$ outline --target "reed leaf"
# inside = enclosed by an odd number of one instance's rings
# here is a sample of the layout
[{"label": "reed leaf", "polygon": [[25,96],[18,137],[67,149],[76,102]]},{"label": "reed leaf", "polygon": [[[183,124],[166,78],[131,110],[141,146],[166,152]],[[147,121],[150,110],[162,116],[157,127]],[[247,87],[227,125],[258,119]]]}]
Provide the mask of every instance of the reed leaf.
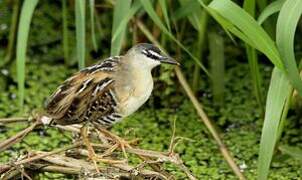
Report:
[{"label": "reed leaf", "polygon": [[[279,119],[285,119],[285,115],[282,114],[283,109],[287,109],[285,106],[285,102],[282,103],[277,101],[281,96],[285,99],[289,99],[292,93],[292,89],[288,87],[290,87],[288,80],[284,76],[283,81],[275,80],[275,83],[284,88],[279,95],[269,96],[268,97],[267,101],[271,102],[271,104],[267,104],[267,108],[271,108],[274,114],[273,116],[266,111],[266,115],[260,144],[260,148],[258,164],[258,179],[265,179],[267,178],[270,165],[273,154],[273,151],[276,143],[279,138],[283,128],[279,127],[284,123],[280,123]],[[302,0],[296,1],[286,1],[283,5],[279,14],[277,24],[277,32],[276,36],[277,46],[280,52],[281,56],[286,68],[286,73],[283,74],[283,76],[287,75],[292,84],[296,88],[300,88],[301,81],[295,58],[293,45],[294,43],[294,37],[297,24],[302,12]],[[302,89],[298,90],[298,92]]]},{"label": "reed leaf", "polygon": [[89,0],[90,17],[91,31],[92,44],[95,52],[96,51],[98,50],[98,48],[96,37],[95,28],[94,8],[95,4],[95,0]]},{"label": "reed leaf", "polygon": [[69,37],[68,26],[68,21],[67,16],[68,18],[67,0],[62,0],[62,13],[63,29],[63,49],[64,59],[65,63],[67,63],[69,59],[69,40],[68,35]]},{"label": "reed leaf", "polygon": [[267,5],[267,0],[256,0],[256,2],[258,6],[260,9],[261,10],[263,10]]},{"label": "reed leaf", "polygon": [[258,23],[261,24],[270,16],[275,13],[279,12],[285,1],[286,0],[279,0],[275,1],[270,4],[262,11],[257,20]]},{"label": "reed leaf", "polygon": [[[179,0],[179,1],[181,5],[178,9],[173,12],[172,20],[177,21],[183,18],[187,18],[188,17],[197,11],[201,10],[200,9],[199,4],[196,0]],[[194,23],[191,22],[195,29],[198,29],[198,26],[194,26],[198,24]]]},{"label": "reed leaf", "polygon": [[25,70],[26,54],[27,44],[30,26],[31,21],[33,14],[34,11],[38,2],[38,0],[33,0],[29,1],[24,1],[22,6],[19,23],[18,27],[17,42],[16,55],[17,67],[17,71],[18,91],[18,102],[20,109],[22,108],[24,103],[25,79]]},{"label": "reed leaf", "polygon": [[[273,64],[279,68],[279,69],[284,70],[284,67],[282,62],[278,51],[276,46],[274,42],[270,37],[258,23],[245,11],[233,2],[229,0],[222,1],[218,0],[213,1],[207,6],[204,5],[201,0],[198,0],[212,15],[218,22],[225,24],[221,24],[224,28],[233,33],[254,48],[265,54],[269,58]],[[226,23],[227,20],[230,23]],[[223,17],[224,21],[221,20]]]},{"label": "reed leaf", "polygon": [[160,6],[163,13],[163,16],[166,24],[168,28],[169,32],[171,32],[171,28],[170,23],[168,12],[167,5],[167,1],[165,0],[158,0]]},{"label": "reed leaf", "polygon": [[[112,33],[112,37],[114,37],[116,38],[112,38],[111,45],[111,56],[120,54],[121,49],[124,38],[126,32],[127,26],[127,20],[126,23],[122,23],[124,18],[127,17],[128,14],[130,14],[131,2],[131,0],[117,0],[115,6],[114,5],[113,20]],[[121,24],[124,25],[120,27],[120,33],[116,33],[120,23]]]},{"label": "reed leaf", "polygon": [[174,35],[170,33],[156,13],[152,5],[151,1],[147,0],[140,0],[141,3],[143,7],[147,13],[153,21],[162,31],[165,34],[172,40],[182,49],[194,60],[196,64],[198,64],[203,71],[210,77],[211,77],[209,73],[205,67],[189,50],[179,41],[178,40]]},{"label": "reed leaf", "polygon": [[141,7],[141,5],[140,1],[135,1],[132,5],[130,9],[127,14],[126,14],[122,20],[115,29],[114,33],[113,31],[112,33],[113,33],[111,41],[113,42],[118,40],[117,39],[123,32],[129,21]]},{"label": "reed leaf", "polygon": [[[200,22],[202,10],[200,6],[199,6],[197,1],[195,0],[179,0],[181,7],[180,11],[186,12],[186,8],[188,7],[192,8],[187,10],[190,11],[186,13],[188,14],[182,14],[185,15],[188,19],[189,21],[196,30],[200,31],[200,27],[201,28],[203,27]],[[192,7],[193,6],[195,7]],[[185,10],[182,10],[183,9]]]},{"label": "reed leaf", "polygon": [[222,105],[224,100],[224,72],[225,67],[224,66],[224,46],[223,37],[219,35],[215,32],[211,32],[209,35],[209,48],[210,54],[209,58],[211,65],[212,84],[213,94],[213,99],[215,104],[218,105]]},{"label": "reed leaf", "polygon": [[76,33],[76,47],[77,57],[79,69],[81,69],[85,67],[85,51],[86,47],[85,42],[85,1],[80,0],[76,0],[75,3],[75,15]]},{"label": "reed leaf", "polygon": [[294,41],[295,33],[297,25],[302,13],[302,0],[298,0],[292,1],[289,0],[284,3],[280,11],[277,22],[276,33],[276,43],[281,56],[281,58],[285,66],[287,75],[293,86],[298,92],[302,97],[302,83],[296,61],[294,51]]},{"label": "reed leaf", "polygon": [[287,100],[290,96],[291,86],[287,78],[284,73],[277,68],[274,68],[271,79],[266,104],[265,117],[262,132],[260,144],[258,164],[258,179],[263,180],[267,179],[269,168],[278,136],[278,130],[281,119],[282,118],[283,110]]}]

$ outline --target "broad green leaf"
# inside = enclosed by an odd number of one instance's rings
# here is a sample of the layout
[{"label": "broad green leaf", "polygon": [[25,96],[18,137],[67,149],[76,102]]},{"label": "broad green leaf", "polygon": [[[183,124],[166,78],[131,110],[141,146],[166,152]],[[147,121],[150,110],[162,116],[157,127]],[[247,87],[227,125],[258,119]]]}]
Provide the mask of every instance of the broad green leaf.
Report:
[{"label": "broad green leaf", "polygon": [[89,0],[90,17],[91,31],[91,35],[93,47],[96,52],[98,48],[96,37],[95,28],[94,8],[95,4],[95,0]]},{"label": "broad green leaf", "polygon": [[[207,9],[211,11],[210,14],[214,11],[222,17],[228,21],[236,27],[245,37],[241,36],[238,38],[243,38],[244,41],[253,47],[265,54],[272,62],[275,65],[282,70],[284,69],[279,53],[274,42],[259,24],[245,11],[233,2],[229,0],[222,1],[220,0],[213,0],[209,5]],[[204,7],[204,4],[199,0],[199,1]]]},{"label": "broad green leaf", "polygon": [[270,4],[266,7],[265,8],[261,13],[258,18],[257,22],[260,24],[261,24],[270,16],[275,13],[279,12],[285,1],[286,0],[278,0],[276,1],[275,1]]},{"label": "broad green leaf", "polygon": [[239,38],[245,42],[249,44],[254,47],[255,46],[251,40],[243,33],[234,25],[229,21],[220,15],[216,10],[209,8],[206,6],[204,6],[204,7],[211,16],[220,24],[227,34],[231,39],[234,43],[236,43],[233,38],[232,33]]},{"label": "broad green leaf", "polygon": [[284,107],[288,98],[290,98],[291,93],[291,86],[287,78],[283,72],[277,68],[274,68],[271,79],[266,104],[265,117],[262,132],[260,144],[259,156],[258,163],[258,179],[263,180],[267,179],[269,168],[272,158],[277,138],[278,138],[278,130],[282,116]]},{"label": "broad green leaf", "polygon": [[19,105],[21,109],[23,107],[24,99],[24,95],[25,71],[26,53],[28,37],[32,16],[38,2],[38,0],[33,0],[29,1],[24,1],[23,5],[22,6],[20,17],[18,28],[17,41],[16,51],[17,71],[18,87]]},{"label": "broad green leaf", "polygon": [[302,0],[294,0],[296,1],[287,0],[283,5],[280,11],[277,22],[276,33],[276,40],[277,46],[281,56],[281,58],[285,67],[287,75],[293,86],[298,92],[302,97],[302,83],[296,61],[294,51],[294,41],[295,33],[297,25],[302,13]]},{"label": "broad green leaf", "polygon": [[125,24],[124,22],[123,25],[121,28],[120,33],[119,33],[116,35],[115,36],[118,26],[119,28],[119,24],[122,24],[123,20],[129,13],[131,6],[131,0],[117,0],[114,7],[113,17],[112,36],[112,37],[116,36],[116,38],[112,38],[111,45],[111,54],[112,56],[117,55],[119,55],[121,50],[122,45],[126,31],[127,27],[127,24],[128,20]]},{"label": "broad green leaf", "polygon": [[86,49],[85,40],[85,1],[80,0],[76,0],[75,3],[75,15],[76,33],[76,43],[77,57],[79,69],[81,69],[85,67],[85,47]]}]

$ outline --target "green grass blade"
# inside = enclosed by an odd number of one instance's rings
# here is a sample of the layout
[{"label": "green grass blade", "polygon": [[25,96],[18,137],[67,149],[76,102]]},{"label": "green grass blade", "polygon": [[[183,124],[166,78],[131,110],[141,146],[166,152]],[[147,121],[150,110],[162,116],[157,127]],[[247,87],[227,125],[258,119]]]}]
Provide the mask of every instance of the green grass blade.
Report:
[{"label": "green grass blade", "polygon": [[263,114],[264,114],[264,99],[263,94],[261,89],[262,87],[262,78],[259,67],[257,52],[256,53],[255,49],[250,46],[246,44],[246,51],[249,65],[252,81],[253,88],[256,98],[258,104]]},{"label": "green grass blade", "polygon": [[[212,14],[213,10],[214,11],[226,20],[235,26],[245,37],[239,37],[244,38],[245,42],[266,55],[271,61],[275,65],[282,70],[284,70],[283,64],[280,58],[279,53],[274,42],[270,37],[258,23],[245,11],[233,2],[229,0],[222,1],[218,0],[213,0],[210,4],[207,9]],[[204,4],[199,0],[199,1],[204,7]]]},{"label": "green grass blade", "polygon": [[79,69],[81,69],[85,67],[85,47],[86,49],[85,40],[85,1],[80,0],[76,0],[75,3],[75,12],[76,30],[76,46],[78,63]]},{"label": "green grass blade", "polygon": [[157,15],[155,10],[154,9],[151,1],[147,0],[140,0],[142,5],[148,14],[155,23],[155,24],[160,27],[159,28],[167,32],[165,32],[167,35],[168,31],[167,28],[165,26],[162,22],[158,15]]},{"label": "green grass blade", "polygon": [[267,0],[256,0],[257,5],[259,6],[260,10],[263,10],[267,5]]},{"label": "green grass blade", "polygon": [[95,4],[95,0],[89,0],[90,17],[91,31],[92,44],[95,51],[99,50],[98,49],[97,41],[96,38],[95,27],[94,8]]},{"label": "green grass blade", "polygon": [[188,1],[188,0],[179,0],[180,3],[184,10],[185,9],[187,8],[185,7],[189,5],[187,4],[190,4],[197,7],[194,7],[196,8],[190,9],[189,8],[190,14],[187,15],[187,17],[189,20],[189,21],[195,29],[199,31],[201,26],[200,23],[200,18],[202,11],[201,7],[199,6],[197,1],[195,0],[189,0],[189,3]]},{"label": "green grass blade", "polygon": [[123,33],[123,31],[127,25],[127,24],[129,21],[141,7],[141,5],[140,1],[135,1],[128,12],[122,20],[118,25],[118,26],[113,33],[111,41],[116,41],[119,36]]},{"label": "green grass blade", "polygon": [[[200,62],[204,62],[204,58],[203,53],[206,46],[205,45],[206,35],[208,31],[207,26],[208,28],[208,14],[206,11],[202,11],[199,18],[199,26],[196,43],[195,42],[194,54],[199,60]],[[199,87],[199,84],[201,80],[200,72],[200,68],[196,63],[195,65],[193,75],[192,85],[192,89],[195,93]]]},{"label": "green grass blade", "polygon": [[[181,5],[179,9],[177,10],[176,15],[178,14],[182,16],[183,17],[187,17],[189,21],[192,25],[198,32],[197,37],[197,39],[194,44],[194,48],[193,55],[201,62],[203,62],[203,56],[204,44],[207,31],[208,17],[208,13],[202,9],[199,5],[198,1],[194,0],[178,0]],[[192,82],[192,89],[194,93],[196,92],[199,86],[200,80],[201,79],[200,72],[200,66],[196,64],[194,68]],[[208,3],[208,0],[204,0],[205,3]],[[190,9],[187,8],[189,7]]]},{"label": "green grass blade", "polygon": [[209,48],[210,54],[209,59],[211,63],[212,86],[213,92],[213,99],[215,104],[218,105],[222,105],[224,100],[224,72],[224,45],[223,38],[215,32],[211,32],[209,35]]},{"label": "green grass blade", "polygon": [[168,28],[169,32],[171,32],[171,29],[169,17],[167,7],[167,1],[165,0],[158,0],[159,3],[162,11],[163,12],[163,16],[166,24]]},{"label": "green grass blade", "polygon": [[69,40],[68,35],[69,37],[68,28],[68,21],[67,16],[68,18],[67,0],[62,0],[62,13],[63,29],[63,49],[64,59],[65,63],[67,63],[69,59]]},{"label": "green grass blade", "polygon": [[257,21],[260,25],[261,24],[269,17],[273,14],[279,12],[285,1],[286,0],[278,0],[273,2],[264,9],[259,16]]},{"label": "green grass blade", "polygon": [[113,18],[112,37],[114,37],[119,26],[119,24],[123,24],[123,26],[121,28],[121,34],[120,32],[117,36],[116,34],[116,38],[112,38],[111,47],[111,56],[120,54],[121,49],[124,38],[126,31],[127,27],[127,23],[122,23],[124,18],[128,16],[131,6],[131,0],[117,0],[115,5],[114,7]]},{"label": "green grass blade", "polygon": [[23,107],[24,99],[24,95],[25,87],[24,89],[25,77],[25,69],[26,53],[28,37],[30,26],[31,21],[33,13],[38,2],[38,0],[33,0],[29,1],[24,1],[24,2],[22,6],[20,17],[18,28],[16,53],[17,69],[18,89],[19,107],[21,108]]},{"label": "green grass blade", "polygon": [[294,51],[294,41],[295,33],[297,25],[302,13],[302,0],[298,0],[292,1],[290,0],[285,2],[280,11],[277,22],[276,33],[276,42],[282,59],[285,66],[288,77],[291,82],[293,86],[298,92],[302,97],[302,83],[296,61]]},{"label": "green grass blade", "polygon": [[[264,115],[264,100],[261,89],[262,85],[262,80],[261,76],[258,62],[258,58],[256,50],[247,44],[246,45],[245,44],[246,48],[247,57],[251,74],[253,88],[256,99],[261,110],[263,115]],[[245,0],[244,3],[243,8],[253,17],[255,16],[255,12],[256,4],[255,0]]]},{"label": "green grass blade", "polygon": [[[172,17],[174,21],[176,21],[182,19],[182,18],[186,18],[191,15],[195,12],[200,10],[200,8],[198,2],[195,0],[179,0],[179,1],[181,5],[178,9],[173,12],[173,16]],[[196,26],[195,29],[198,29],[198,26]],[[196,23],[191,24],[194,26],[195,24]]]},{"label": "green grass blade", "polygon": [[140,0],[141,3],[143,7],[147,13],[153,21],[162,31],[164,33],[171,39],[182,49],[194,60],[196,64],[198,64],[205,73],[210,77],[210,75],[205,67],[187,48],[180,42],[177,39],[173,34],[171,34],[162,22],[156,13],[152,5],[151,1],[147,0]]},{"label": "green grass blade", "polygon": [[290,98],[291,86],[287,78],[284,73],[277,68],[274,68],[271,79],[266,104],[266,112],[262,132],[260,144],[259,156],[258,163],[258,179],[263,180],[267,179],[269,168],[272,158],[277,138],[278,138],[278,130],[284,107],[288,98]]}]

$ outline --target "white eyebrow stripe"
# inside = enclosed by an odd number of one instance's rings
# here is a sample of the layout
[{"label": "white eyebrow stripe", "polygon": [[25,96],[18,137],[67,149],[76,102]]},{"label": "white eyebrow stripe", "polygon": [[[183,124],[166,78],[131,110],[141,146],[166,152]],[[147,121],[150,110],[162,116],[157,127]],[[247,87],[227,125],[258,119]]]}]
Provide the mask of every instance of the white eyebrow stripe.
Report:
[{"label": "white eyebrow stripe", "polygon": [[162,56],[156,52],[152,50],[147,51],[154,56],[159,57],[157,58],[164,57]]},{"label": "white eyebrow stripe", "polygon": [[142,53],[147,54],[149,53],[145,50],[142,50]]}]

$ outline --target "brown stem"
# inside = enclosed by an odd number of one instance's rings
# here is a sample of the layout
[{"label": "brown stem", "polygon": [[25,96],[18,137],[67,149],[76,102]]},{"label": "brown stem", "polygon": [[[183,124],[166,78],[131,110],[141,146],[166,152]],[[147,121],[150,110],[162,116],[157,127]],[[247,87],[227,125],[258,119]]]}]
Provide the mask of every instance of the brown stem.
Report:
[{"label": "brown stem", "polygon": [[23,130],[12,137],[11,137],[8,139],[0,143],[0,151],[3,151],[8,148],[19,142],[30,132],[37,126],[41,124],[39,121],[35,121],[32,125]]},{"label": "brown stem", "polygon": [[206,114],[203,110],[202,106],[198,101],[194,94],[193,93],[186,80],[180,69],[181,68],[176,67],[175,70],[177,76],[179,80],[179,81],[193,104],[197,112],[201,119],[208,129],[214,138],[219,147],[220,150],[223,156],[226,160],[229,165],[237,176],[241,179],[245,179],[245,178],[236,164],[232,156],[227,149],[225,145],[221,139],[213,124]]}]

